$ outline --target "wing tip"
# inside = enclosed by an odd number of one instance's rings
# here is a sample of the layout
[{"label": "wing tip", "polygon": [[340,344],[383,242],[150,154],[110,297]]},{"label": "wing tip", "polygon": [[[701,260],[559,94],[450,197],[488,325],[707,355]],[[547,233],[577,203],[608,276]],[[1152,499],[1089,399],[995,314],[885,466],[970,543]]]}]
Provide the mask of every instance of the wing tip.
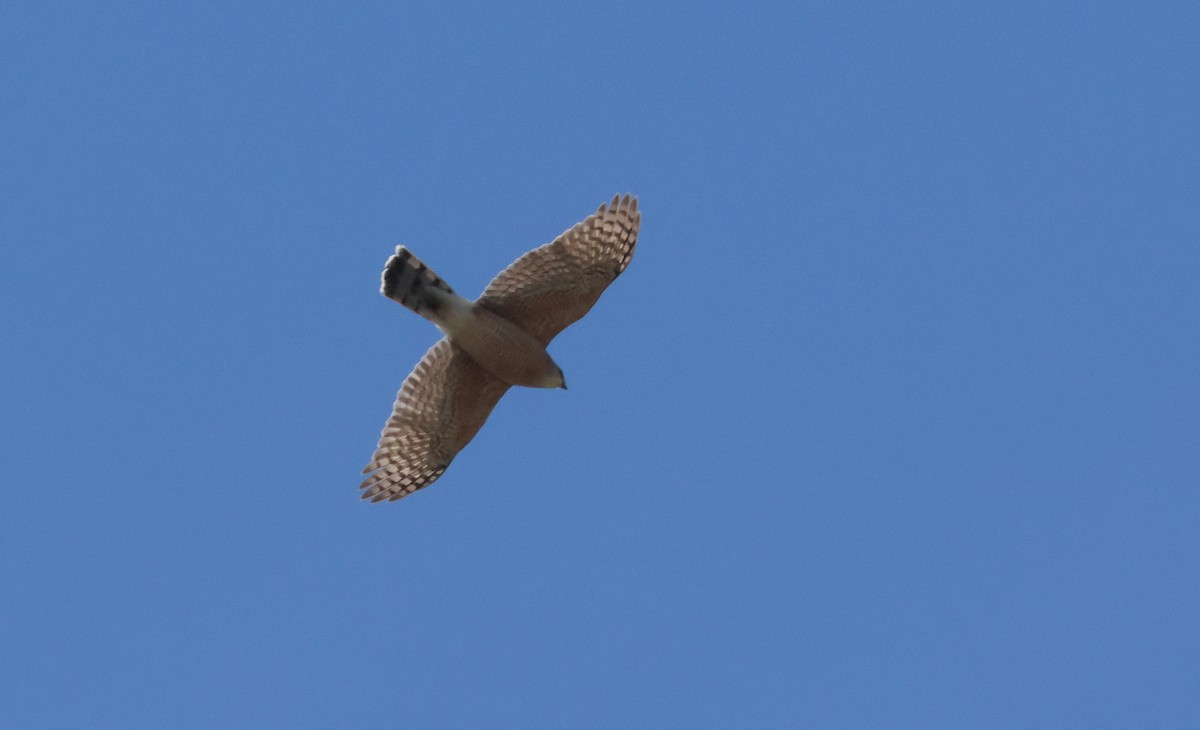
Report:
[{"label": "wing tip", "polygon": [[638,214],[638,200],[637,196],[627,192],[623,194],[618,193],[613,196],[612,200],[601,204],[597,210],[596,216],[603,216],[606,212],[624,210],[632,214]]},{"label": "wing tip", "polygon": [[368,501],[372,503],[377,503],[386,499],[390,496],[389,491],[383,488],[378,484],[367,484],[372,481],[369,478],[364,484],[359,487],[362,492],[360,495],[360,501]]}]

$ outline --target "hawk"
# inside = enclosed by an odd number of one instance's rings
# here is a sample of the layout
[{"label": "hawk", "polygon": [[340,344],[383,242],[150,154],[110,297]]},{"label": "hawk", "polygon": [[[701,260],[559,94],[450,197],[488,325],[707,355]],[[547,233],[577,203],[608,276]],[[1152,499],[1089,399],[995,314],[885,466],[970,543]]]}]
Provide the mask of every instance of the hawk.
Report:
[{"label": "hawk", "polygon": [[586,314],[613,280],[627,268],[635,250],[640,220],[636,197],[618,196],[547,244],[528,252],[495,277],[474,303],[461,296],[403,246],[398,246],[382,271],[381,293],[434,323],[446,335],[429,349],[402,384],[371,461],[362,471],[369,476],[360,485],[362,499],[396,501],[435,482],[478,432],[501,397],[512,386],[567,389],[563,373],[547,352],[546,345],[560,332]]}]

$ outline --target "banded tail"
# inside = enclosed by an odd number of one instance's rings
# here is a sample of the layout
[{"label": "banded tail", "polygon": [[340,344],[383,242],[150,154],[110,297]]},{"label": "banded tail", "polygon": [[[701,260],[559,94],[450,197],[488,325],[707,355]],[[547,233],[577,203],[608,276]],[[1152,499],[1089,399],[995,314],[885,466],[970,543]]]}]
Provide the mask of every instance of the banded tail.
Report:
[{"label": "banded tail", "polygon": [[381,277],[381,294],[428,319],[436,322],[436,316],[445,299],[438,295],[442,292],[453,295],[452,288],[416,257],[405,246],[398,246],[395,253],[387,261]]}]

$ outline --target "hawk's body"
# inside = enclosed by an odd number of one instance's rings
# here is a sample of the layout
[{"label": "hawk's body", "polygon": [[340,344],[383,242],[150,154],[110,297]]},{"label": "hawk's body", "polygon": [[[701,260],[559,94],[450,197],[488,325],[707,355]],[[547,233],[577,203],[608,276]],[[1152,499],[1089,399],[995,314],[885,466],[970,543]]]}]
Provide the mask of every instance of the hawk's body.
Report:
[{"label": "hawk's body", "polygon": [[640,217],[636,200],[627,195],[612,201],[550,243],[529,252],[499,274],[474,304],[457,294],[403,246],[389,259],[383,273],[382,293],[434,322],[447,335],[425,354],[402,386],[371,462],[363,471],[370,474],[361,486],[363,499],[394,501],[432,483],[443,473],[456,454],[474,437],[502,395],[513,385],[566,388],[561,371],[544,348],[563,329],[587,313],[606,287],[626,268],[635,249]]}]

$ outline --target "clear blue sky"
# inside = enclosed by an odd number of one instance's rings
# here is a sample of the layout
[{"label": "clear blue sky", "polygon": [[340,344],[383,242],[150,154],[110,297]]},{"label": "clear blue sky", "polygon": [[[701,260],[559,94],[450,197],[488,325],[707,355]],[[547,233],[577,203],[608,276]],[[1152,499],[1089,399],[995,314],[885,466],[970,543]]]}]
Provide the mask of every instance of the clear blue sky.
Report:
[{"label": "clear blue sky", "polygon": [[[1192,727],[1200,715],[1200,295],[1200,10],[1190,2],[834,3],[759,4],[398,3],[6,4],[0,9],[1,225],[0,724],[6,727]],[[639,196],[645,213],[637,257],[590,314],[551,345],[572,390],[512,392],[437,485],[393,505],[359,503],[356,487],[400,382],[437,335],[434,327],[377,294],[379,270],[396,243],[407,244],[460,291],[474,297],[500,268],[626,190]]]}]

